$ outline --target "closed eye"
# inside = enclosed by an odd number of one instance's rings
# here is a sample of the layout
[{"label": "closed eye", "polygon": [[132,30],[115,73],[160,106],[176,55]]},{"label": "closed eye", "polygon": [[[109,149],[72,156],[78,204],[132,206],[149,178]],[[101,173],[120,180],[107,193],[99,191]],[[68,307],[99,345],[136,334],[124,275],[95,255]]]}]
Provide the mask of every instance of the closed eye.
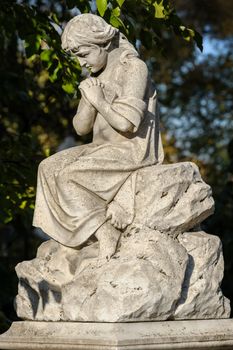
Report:
[{"label": "closed eye", "polygon": [[85,58],[90,54],[87,52],[77,52],[75,53],[78,57]]}]

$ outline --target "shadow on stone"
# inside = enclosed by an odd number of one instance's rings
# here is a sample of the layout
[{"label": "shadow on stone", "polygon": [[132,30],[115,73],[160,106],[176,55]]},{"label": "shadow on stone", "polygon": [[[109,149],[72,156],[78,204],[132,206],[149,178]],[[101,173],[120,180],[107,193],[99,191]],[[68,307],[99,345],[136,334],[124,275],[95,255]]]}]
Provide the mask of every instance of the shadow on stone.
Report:
[{"label": "shadow on stone", "polygon": [[33,312],[33,317],[35,318],[36,316],[39,304],[40,297],[37,291],[31,287],[31,286],[27,278],[20,278],[19,281],[19,286],[23,288],[26,292]]}]

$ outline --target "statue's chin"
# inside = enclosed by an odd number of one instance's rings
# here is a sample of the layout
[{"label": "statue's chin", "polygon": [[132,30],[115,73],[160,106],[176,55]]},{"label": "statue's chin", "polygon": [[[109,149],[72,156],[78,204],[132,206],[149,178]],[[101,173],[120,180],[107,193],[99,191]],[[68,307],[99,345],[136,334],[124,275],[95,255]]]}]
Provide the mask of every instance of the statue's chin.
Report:
[{"label": "statue's chin", "polygon": [[107,62],[106,57],[108,56],[103,56],[105,57],[100,57],[100,60],[94,65],[89,68],[91,71],[91,73],[98,73],[105,69]]},{"label": "statue's chin", "polygon": [[92,74],[93,73],[97,73],[102,70],[102,67],[100,66],[95,66],[97,67],[91,67],[90,69]]},{"label": "statue's chin", "polygon": [[95,76],[96,74],[97,76],[104,70],[105,66],[99,66],[97,67],[92,67],[90,68],[91,74]]}]

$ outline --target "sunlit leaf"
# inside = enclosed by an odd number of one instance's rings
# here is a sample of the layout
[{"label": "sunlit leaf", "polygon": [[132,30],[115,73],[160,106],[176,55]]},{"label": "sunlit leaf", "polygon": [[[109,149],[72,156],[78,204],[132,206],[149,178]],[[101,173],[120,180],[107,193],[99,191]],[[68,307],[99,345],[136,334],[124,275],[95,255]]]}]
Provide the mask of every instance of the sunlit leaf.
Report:
[{"label": "sunlit leaf", "polygon": [[119,6],[121,7],[125,1],[126,0],[116,0]]},{"label": "sunlit leaf", "polygon": [[121,11],[120,7],[118,7],[114,8],[111,12],[111,15],[113,15],[117,17],[119,17],[121,13]]},{"label": "sunlit leaf", "polygon": [[194,30],[193,30],[189,28],[184,27],[186,26],[181,25],[180,28],[181,31],[184,39],[188,41],[190,41],[195,35],[195,34]]},{"label": "sunlit leaf", "polygon": [[27,200],[24,200],[24,202],[23,200],[19,206],[20,209],[25,209],[25,208],[27,204]]},{"label": "sunlit leaf", "polygon": [[50,148],[45,148],[44,151],[45,156],[48,157],[50,156]]},{"label": "sunlit leaf", "polygon": [[51,59],[52,54],[52,50],[48,49],[47,50],[43,50],[40,55],[41,60],[47,62],[49,62]]},{"label": "sunlit leaf", "polygon": [[96,3],[99,14],[103,17],[107,9],[108,4],[107,0],[96,0]]},{"label": "sunlit leaf", "polygon": [[164,9],[163,0],[162,0],[159,2],[157,1],[153,3],[153,5],[155,9],[155,17],[158,18],[164,18],[165,16]]},{"label": "sunlit leaf", "polygon": [[120,17],[121,12],[120,7],[117,7],[115,8],[111,11],[110,24],[117,28],[123,27],[126,32],[125,24],[124,26],[124,24]]},{"label": "sunlit leaf", "polygon": [[70,83],[67,83],[62,85],[62,89],[67,93],[70,94],[74,94],[75,90],[74,86]]}]

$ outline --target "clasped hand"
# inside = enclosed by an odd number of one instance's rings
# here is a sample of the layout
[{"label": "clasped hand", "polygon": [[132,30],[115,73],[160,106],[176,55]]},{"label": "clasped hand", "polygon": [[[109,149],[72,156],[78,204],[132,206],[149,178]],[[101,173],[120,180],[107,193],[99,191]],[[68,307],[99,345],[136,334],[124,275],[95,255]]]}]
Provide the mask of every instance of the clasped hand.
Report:
[{"label": "clasped hand", "polygon": [[104,85],[99,79],[91,77],[86,79],[80,83],[79,88],[83,97],[89,101],[94,107],[97,107],[102,102],[104,98],[104,94],[103,91]]}]

